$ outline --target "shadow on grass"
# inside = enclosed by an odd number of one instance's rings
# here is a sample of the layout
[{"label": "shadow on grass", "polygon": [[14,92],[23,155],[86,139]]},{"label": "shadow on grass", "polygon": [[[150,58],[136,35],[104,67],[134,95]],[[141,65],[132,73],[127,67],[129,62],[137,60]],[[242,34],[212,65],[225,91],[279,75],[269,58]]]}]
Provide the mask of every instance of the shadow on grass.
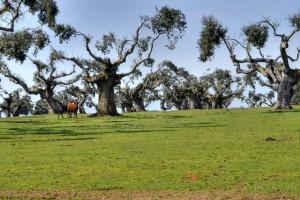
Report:
[{"label": "shadow on grass", "polygon": [[0,124],[2,123],[13,124],[24,124],[39,125],[47,125],[50,123],[43,121],[39,121],[23,120],[2,120],[1,119]]},{"label": "shadow on grass", "polygon": [[134,115],[132,116],[129,114],[125,115],[122,115],[117,118],[121,119],[123,118],[127,119],[125,118],[132,119],[146,119],[144,120],[151,119],[159,119],[157,118],[164,119],[179,119],[188,118],[192,118],[195,116],[189,115],[168,115],[170,114],[162,115],[164,114],[156,115]]},{"label": "shadow on grass", "polygon": [[179,127],[179,129],[186,128],[213,128],[220,127],[224,127],[227,125],[221,124],[216,124],[208,122],[204,122],[202,123],[188,123],[178,124],[174,124],[174,126],[165,126],[162,128],[174,128],[178,129]]},{"label": "shadow on grass", "polygon": [[[36,128],[32,129],[28,128],[9,128],[6,130],[16,132],[18,133],[13,133],[9,135],[25,135],[29,134],[34,135],[52,135],[61,134],[72,133],[75,131],[68,129],[58,129],[54,130],[50,128]],[[8,135],[10,134],[5,134]]]},{"label": "shadow on grass", "polygon": [[6,136],[0,136],[0,140],[9,140],[16,139],[11,137]]},{"label": "shadow on grass", "polygon": [[[113,119],[102,120],[97,123],[80,125],[80,122],[76,121],[72,121],[72,123],[65,123],[53,121],[49,123],[45,121],[19,120],[7,120],[1,121],[9,124],[7,128],[3,127],[0,130],[0,140],[22,139],[22,136],[30,135],[43,136],[51,136],[68,137],[93,136],[88,139],[97,139],[95,137],[107,134],[121,134],[164,133],[171,133],[180,131],[180,129],[194,128],[194,129],[223,127],[227,125],[208,122],[190,122],[183,120],[179,120],[182,118],[191,118],[194,116],[170,115],[165,115],[166,119],[180,119],[175,123],[163,123],[158,126],[154,125],[149,126],[142,123],[135,124],[130,123],[131,120],[123,120],[126,119],[137,119],[142,118],[147,120],[152,118],[157,120],[157,116],[146,117],[141,114],[140,116],[136,116],[125,115],[119,116]],[[73,138],[58,138],[56,139],[38,138],[34,141],[49,141],[72,140],[76,140]],[[78,138],[80,141],[82,138]]]},{"label": "shadow on grass", "polygon": [[90,140],[94,140],[98,138],[92,137],[87,137],[85,138],[63,138],[47,139],[43,139],[45,140],[41,139],[27,140],[25,141],[32,142],[53,142],[68,141],[81,141]]},{"label": "shadow on grass", "polygon": [[138,133],[148,133],[165,132],[170,132],[177,131],[174,129],[149,129],[131,130],[126,130],[122,129],[121,131],[120,129],[118,130],[102,132],[94,133],[96,132],[90,132],[80,133],[76,132],[71,134],[65,134],[62,136],[75,136],[92,135],[100,135],[109,134],[113,134],[115,133],[120,134],[125,133],[123,134]]},{"label": "shadow on grass", "polygon": [[116,133],[120,134],[125,133],[123,134],[136,133],[145,133],[166,132],[171,132],[176,130],[174,129],[127,129],[132,126],[128,126],[124,129],[119,129],[121,128],[111,130],[106,128],[102,129],[99,128],[94,126],[78,126],[74,128],[73,126],[64,126],[62,127],[56,128],[54,129],[50,127],[48,128],[25,128],[21,127],[11,128],[5,129],[9,132],[0,135],[3,139],[9,138],[11,139],[15,139],[21,136],[30,135],[49,136],[53,135],[62,136],[76,136],[93,135],[97,135],[112,134]]},{"label": "shadow on grass", "polygon": [[274,114],[289,113],[296,113],[300,112],[300,110],[296,109],[289,109],[291,110],[286,109],[284,110],[268,110],[261,113],[264,114]]}]

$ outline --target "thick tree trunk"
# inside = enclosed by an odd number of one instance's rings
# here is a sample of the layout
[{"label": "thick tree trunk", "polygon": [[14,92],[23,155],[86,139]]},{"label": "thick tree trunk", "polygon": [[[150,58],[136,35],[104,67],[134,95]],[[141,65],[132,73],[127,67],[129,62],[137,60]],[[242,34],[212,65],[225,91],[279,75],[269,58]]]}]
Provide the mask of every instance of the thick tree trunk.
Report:
[{"label": "thick tree trunk", "polygon": [[65,112],[66,110],[62,104],[62,103],[59,102],[59,101],[52,97],[48,97],[47,99],[46,97],[46,100],[49,106],[49,113],[57,114],[61,114]]},{"label": "thick tree trunk", "polygon": [[11,109],[10,104],[7,108],[7,117],[11,117],[12,113],[11,115]]},{"label": "thick tree trunk", "polygon": [[175,107],[177,110],[181,110],[182,109],[181,106],[181,102],[177,101],[174,101],[172,102]]},{"label": "thick tree trunk", "polygon": [[182,103],[181,104],[181,110],[186,110],[190,107],[188,107],[189,105],[188,104],[188,100],[187,99],[183,99]]},{"label": "thick tree trunk", "polygon": [[293,88],[291,82],[292,82],[291,78],[287,75],[284,75],[280,83],[278,88],[277,101],[275,107],[277,109],[291,109],[291,101],[293,94]]},{"label": "thick tree trunk", "polygon": [[201,106],[200,107],[199,103],[195,97],[187,97],[188,105],[189,109],[199,109]]},{"label": "thick tree trunk", "polygon": [[136,112],[141,112],[146,111],[144,104],[144,102],[142,98],[138,97],[138,98],[133,99],[134,103],[134,107]]},{"label": "thick tree trunk", "polygon": [[217,101],[216,100],[212,100],[211,103],[211,108],[213,109],[217,109]]},{"label": "thick tree trunk", "polygon": [[86,114],[86,112],[84,108],[85,107],[79,107],[78,110],[79,108],[79,113],[82,114]]},{"label": "thick tree trunk", "polygon": [[122,104],[121,102],[121,107],[122,113],[129,112],[134,112],[134,109],[133,109],[131,104],[129,103],[127,103],[123,102]]},{"label": "thick tree trunk", "polygon": [[223,98],[219,98],[217,102],[217,109],[221,109],[225,107],[224,106]]},{"label": "thick tree trunk", "polygon": [[143,94],[145,90],[144,85],[145,84],[141,83],[137,85],[133,90],[131,94],[131,97],[133,101],[135,110],[137,112],[141,112],[146,111],[144,103]]},{"label": "thick tree trunk", "polygon": [[160,101],[160,109],[164,111],[168,110],[167,109],[165,106],[165,101],[166,101],[163,97]]},{"label": "thick tree trunk", "polygon": [[119,115],[116,108],[114,91],[114,87],[116,82],[114,78],[109,77],[107,80],[99,82],[97,85],[98,89],[98,96],[99,94],[98,101],[98,108],[97,115],[100,116],[107,115],[114,116]]},{"label": "thick tree trunk", "polygon": [[12,106],[11,105],[12,103],[10,99],[6,99],[7,105],[6,113],[6,117],[11,117],[12,115]]},{"label": "thick tree trunk", "polygon": [[121,104],[121,109],[122,113],[123,113],[127,112],[125,111],[125,107],[124,104]]},{"label": "thick tree trunk", "polygon": [[84,108],[85,98],[81,98],[83,99],[80,99],[78,103],[78,107],[79,113],[83,114],[87,113],[86,112]]}]

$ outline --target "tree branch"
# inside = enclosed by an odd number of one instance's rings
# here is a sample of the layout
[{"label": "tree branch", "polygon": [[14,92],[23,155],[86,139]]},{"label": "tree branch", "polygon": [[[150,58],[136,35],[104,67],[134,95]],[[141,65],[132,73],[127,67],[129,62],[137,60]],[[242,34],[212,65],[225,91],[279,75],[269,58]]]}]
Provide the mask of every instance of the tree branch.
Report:
[{"label": "tree branch", "polygon": [[117,75],[120,79],[129,75],[135,72],[140,65],[150,59],[152,53],[154,48],[154,44],[156,40],[160,37],[161,34],[158,34],[157,36],[153,38],[151,42],[149,51],[146,58],[142,59],[133,66],[132,70],[128,71],[130,72],[124,73]]},{"label": "tree branch", "polygon": [[[252,73],[258,70],[259,67],[262,67],[257,63],[272,63],[273,61],[272,59],[268,59],[263,57],[261,58],[252,58],[251,53],[250,55],[249,49],[236,40],[231,38],[227,39],[224,38],[223,41],[225,44],[225,45],[229,52],[230,56],[231,59],[234,65],[235,67],[236,65],[236,71],[237,73],[248,74]],[[248,58],[242,59],[237,59],[235,54],[234,53],[234,48],[233,44],[231,44],[226,40],[232,40],[242,46],[247,52]],[[240,65],[244,63],[248,63],[249,65],[248,64],[249,69],[242,69]]]},{"label": "tree branch", "polygon": [[300,29],[297,29],[293,30],[287,38],[287,41],[289,41],[296,33],[300,31]]},{"label": "tree branch", "polygon": [[[20,8],[23,2],[24,1],[20,1],[17,5],[15,9],[14,8],[14,13],[9,23],[10,25],[10,27],[0,27],[0,31],[14,32],[15,21],[16,21],[20,14]],[[0,12],[1,12],[2,15],[7,9],[9,9],[10,6],[11,8],[11,4],[6,0],[5,0],[5,4],[3,8],[2,8]]]},{"label": "tree branch", "polygon": [[288,56],[289,60],[291,60],[293,62],[299,61],[298,60],[300,56],[300,47],[299,49],[298,47],[297,52],[296,58],[291,58],[293,57]]},{"label": "tree branch", "polygon": [[3,67],[2,65],[1,69],[1,73],[6,77],[16,84],[20,85],[28,94],[32,94],[36,95],[39,94],[39,91],[34,90],[30,89],[26,83],[20,78],[13,74],[11,72],[8,68],[9,67]]},{"label": "tree branch", "polygon": [[[135,33],[135,36],[133,38],[133,43],[130,48],[127,49],[123,55],[121,55],[119,59],[113,63],[114,66],[118,66],[123,63],[126,62],[127,57],[131,54],[132,54],[138,43],[139,42],[140,34],[141,29],[143,28],[145,24],[149,19],[145,20],[144,20],[137,29]],[[122,53],[125,46],[125,44],[130,40],[124,40],[123,45],[122,43],[123,48],[122,46],[122,51],[121,51]]]},{"label": "tree branch", "polygon": [[55,81],[54,80],[53,85],[57,86],[55,85],[68,85],[72,84],[76,82],[80,79],[81,75],[80,74],[76,76],[72,79],[65,82],[63,81]]},{"label": "tree branch", "polygon": [[75,71],[75,66],[73,66],[73,68],[71,72],[67,73],[63,72],[59,74],[57,74],[53,76],[52,75],[53,79],[57,79],[72,75],[73,74],[77,71]]},{"label": "tree branch", "polygon": [[273,35],[277,37],[281,37],[280,38],[284,37],[284,34],[278,34],[275,25],[274,27],[274,23],[273,25],[269,20],[264,20],[259,23],[262,23],[269,25],[268,26],[272,28],[273,32]]},{"label": "tree branch", "polygon": [[84,38],[85,42],[85,46],[87,51],[92,58],[101,63],[104,64],[110,63],[110,60],[104,59],[100,57],[95,55],[90,48],[89,44],[90,44],[91,39],[86,35],[82,33],[79,32],[74,35],[78,36],[82,36]]}]

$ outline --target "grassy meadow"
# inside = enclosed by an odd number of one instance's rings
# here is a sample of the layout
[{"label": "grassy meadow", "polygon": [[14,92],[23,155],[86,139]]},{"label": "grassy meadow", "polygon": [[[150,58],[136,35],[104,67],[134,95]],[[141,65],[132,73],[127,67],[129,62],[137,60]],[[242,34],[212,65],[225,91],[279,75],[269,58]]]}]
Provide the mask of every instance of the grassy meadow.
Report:
[{"label": "grassy meadow", "polygon": [[[268,108],[258,109],[200,110],[159,112],[130,113],[117,117],[88,118],[82,114],[76,119],[58,119],[56,115],[24,117],[8,119],[0,119],[0,191],[28,191],[32,190],[45,191],[100,191],[104,190],[119,191],[210,191],[214,192],[225,191],[240,193],[271,195],[277,194],[287,196],[300,197],[300,108],[287,112],[276,112]],[[266,137],[273,137],[275,141],[266,141]]]}]

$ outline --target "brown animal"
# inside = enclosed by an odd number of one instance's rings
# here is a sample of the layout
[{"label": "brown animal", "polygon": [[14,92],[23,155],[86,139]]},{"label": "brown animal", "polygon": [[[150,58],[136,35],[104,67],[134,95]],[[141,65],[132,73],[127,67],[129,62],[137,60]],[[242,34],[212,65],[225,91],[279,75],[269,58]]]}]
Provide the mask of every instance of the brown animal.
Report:
[{"label": "brown animal", "polygon": [[72,113],[77,119],[78,106],[78,102],[76,101],[71,101],[67,103],[67,113],[69,117],[72,117]]}]

